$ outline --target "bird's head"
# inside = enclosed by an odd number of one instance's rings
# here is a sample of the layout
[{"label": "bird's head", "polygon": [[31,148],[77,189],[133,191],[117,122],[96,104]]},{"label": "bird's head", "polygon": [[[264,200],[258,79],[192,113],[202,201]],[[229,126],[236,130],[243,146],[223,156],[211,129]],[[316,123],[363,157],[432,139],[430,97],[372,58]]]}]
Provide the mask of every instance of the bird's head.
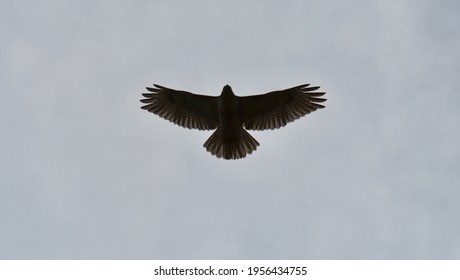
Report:
[{"label": "bird's head", "polygon": [[234,94],[231,87],[229,85],[225,85],[222,91],[221,95],[224,96],[234,96]]}]

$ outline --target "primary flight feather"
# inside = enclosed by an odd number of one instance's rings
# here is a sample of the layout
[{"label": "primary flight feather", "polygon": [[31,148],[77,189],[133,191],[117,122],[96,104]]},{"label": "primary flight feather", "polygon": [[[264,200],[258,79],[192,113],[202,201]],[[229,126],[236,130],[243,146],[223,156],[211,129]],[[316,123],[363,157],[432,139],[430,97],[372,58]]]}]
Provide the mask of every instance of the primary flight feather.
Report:
[{"label": "primary flight feather", "polygon": [[259,143],[245,130],[262,130],[279,128],[301,117],[326,106],[319,104],[327,100],[321,97],[326,93],[316,91],[320,87],[306,84],[283,90],[270,92],[265,94],[241,97],[235,95],[229,85],[224,86],[221,95],[216,97],[195,94],[185,91],[175,90],[154,84],[154,87],[147,87],[148,93],[141,94],[146,98],[139,101],[148,104],[140,107],[176,124],[186,128],[204,130],[216,130],[204,144],[205,149],[217,157],[227,159],[240,159],[256,150]]}]

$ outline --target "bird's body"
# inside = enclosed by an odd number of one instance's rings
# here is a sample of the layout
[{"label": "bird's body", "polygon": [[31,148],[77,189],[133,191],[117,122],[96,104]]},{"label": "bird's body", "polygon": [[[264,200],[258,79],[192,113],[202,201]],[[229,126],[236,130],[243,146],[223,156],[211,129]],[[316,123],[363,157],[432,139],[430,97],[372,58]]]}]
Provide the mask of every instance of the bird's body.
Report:
[{"label": "bird's body", "polygon": [[210,152],[220,158],[229,159],[237,159],[242,158],[256,150],[259,143],[245,129],[262,130],[279,128],[296,119],[324,106],[316,103],[327,101],[318,97],[324,95],[324,92],[314,92],[320,87],[311,87],[307,84],[285,90],[271,92],[266,94],[243,97],[239,97],[234,94],[230,86],[226,85],[219,97],[199,95],[188,92],[174,90],[157,85],[153,88],[147,87],[148,92],[142,95],[147,98],[140,101],[148,104],[141,108],[156,114],[183,127],[204,130],[216,129],[209,139],[204,143],[204,147]]},{"label": "bird's body", "polygon": [[217,99],[217,104],[219,115],[219,124],[217,129],[205,143],[204,146],[208,151],[217,156],[226,159],[235,159],[242,158],[256,149],[259,144],[256,140],[245,131],[241,119],[241,114],[239,98],[233,92],[230,86],[226,85],[223,90],[221,95]]},{"label": "bird's body", "polygon": [[238,99],[233,93],[229,85],[225,86],[221,96],[219,96],[217,101],[218,105],[219,117],[219,122],[220,126],[223,130],[223,139],[230,141],[237,141],[238,139],[237,135],[240,127],[242,127],[239,116],[239,108]]}]

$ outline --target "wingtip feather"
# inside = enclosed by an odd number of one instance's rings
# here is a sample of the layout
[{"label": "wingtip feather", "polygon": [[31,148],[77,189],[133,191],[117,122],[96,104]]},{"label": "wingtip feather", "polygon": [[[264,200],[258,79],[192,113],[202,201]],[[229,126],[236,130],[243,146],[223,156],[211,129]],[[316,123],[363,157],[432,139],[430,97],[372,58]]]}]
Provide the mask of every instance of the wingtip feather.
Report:
[{"label": "wingtip feather", "polygon": [[324,98],[322,98],[312,97],[311,96],[310,101],[315,102],[324,102],[328,100]]},{"label": "wingtip feather", "polygon": [[302,88],[302,91],[306,92],[310,91],[314,91],[320,88],[320,86],[314,86],[312,87]]},{"label": "wingtip feather", "polygon": [[161,90],[157,88],[147,87],[146,88],[147,90],[151,92],[157,92]]},{"label": "wingtip feather", "polygon": [[150,99],[141,99],[140,102],[145,103],[152,103],[153,100],[149,98]]},{"label": "wingtip feather", "polygon": [[156,84],[152,84],[157,88],[162,89],[168,89],[166,87]]}]

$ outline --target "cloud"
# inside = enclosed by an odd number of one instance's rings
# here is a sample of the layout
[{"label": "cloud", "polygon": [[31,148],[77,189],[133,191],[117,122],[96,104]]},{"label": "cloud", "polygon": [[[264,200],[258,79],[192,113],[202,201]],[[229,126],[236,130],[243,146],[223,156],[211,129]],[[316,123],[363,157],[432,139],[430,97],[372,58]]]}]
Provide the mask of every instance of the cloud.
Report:
[{"label": "cloud", "polygon": [[[34,4],[18,2],[5,4],[2,11],[4,42],[1,47],[0,124],[2,131],[0,169],[0,219],[4,225],[0,238],[0,258],[176,259],[180,258],[339,259],[432,259],[459,258],[459,225],[454,216],[460,209],[455,200],[458,195],[459,135],[456,128],[458,121],[458,18],[456,1],[429,1],[325,2],[295,1],[281,4],[276,1],[249,1],[244,7],[230,1],[216,2],[158,1],[112,2],[96,1],[85,3],[63,1]],[[204,94],[218,95],[225,84],[230,84],[238,95],[256,94],[306,83],[319,84],[327,93],[327,107],[276,131],[254,132],[261,145],[256,152],[244,160],[228,162],[211,157],[201,146],[211,133],[183,129],[139,109],[142,88],[154,83]]]}]

